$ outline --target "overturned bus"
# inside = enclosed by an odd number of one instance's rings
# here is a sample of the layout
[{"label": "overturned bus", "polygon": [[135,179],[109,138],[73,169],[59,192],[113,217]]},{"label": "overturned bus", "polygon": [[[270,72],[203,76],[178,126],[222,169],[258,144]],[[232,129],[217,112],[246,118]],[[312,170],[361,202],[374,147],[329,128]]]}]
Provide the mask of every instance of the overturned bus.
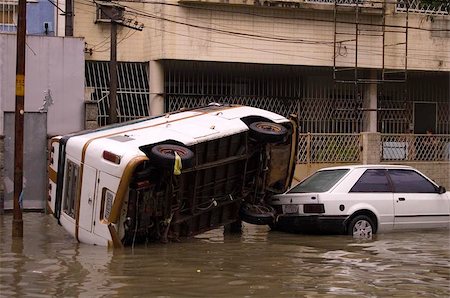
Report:
[{"label": "overturned bus", "polygon": [[271,112],[246,106],[212,104],[205,107],[175,112],[160,116],[103,127],[95,130],[51,138],[48,173],[49,181],[48,209],[63,227],[80,242],[106,246],[121,247],[137,243],[164,242],[192,236],[215,228],[242,220],[258,224],[267,224],[273,220],[271,210],[264,202],[268,196],[285,191],[290,186],[294,171],[297,143],[297,126],[293,116],[291,120]]}]

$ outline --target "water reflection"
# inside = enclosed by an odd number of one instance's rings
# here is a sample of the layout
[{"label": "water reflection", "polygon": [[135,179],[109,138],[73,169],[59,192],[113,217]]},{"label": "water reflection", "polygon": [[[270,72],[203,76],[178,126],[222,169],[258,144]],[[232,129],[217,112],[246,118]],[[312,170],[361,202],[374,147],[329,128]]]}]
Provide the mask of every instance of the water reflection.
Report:
[{"label": "water reflection", "polygon": [[267,227],[244,225],[243,235],[223,235],[223,229],[214,230],[184,242],[161,245],[154,244],[116,251],[94,246],[78,244],[48,215],[27,212],[24,216],[24,240],[11,239],[11,214],[0,216],[1,231],[0,258],[0,297],[21,296],[50,297],[58,296],[71,297],[135,296],[158,297],[295,297],[333,297],[337,296],[392,297],[418,296],[429,297],[448,297],[450,274],[449,230],[445,230],[422,233],[411,232],[379,235],[372,241],[357,241],[345,236],[311,236],[269,232]]}]

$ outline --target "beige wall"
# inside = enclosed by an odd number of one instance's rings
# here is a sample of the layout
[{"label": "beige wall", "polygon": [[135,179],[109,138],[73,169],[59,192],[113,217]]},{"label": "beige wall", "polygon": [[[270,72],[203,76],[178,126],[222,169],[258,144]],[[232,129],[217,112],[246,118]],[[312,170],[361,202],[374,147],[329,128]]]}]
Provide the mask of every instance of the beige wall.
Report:
[{"label": "beige wall", "polygon": [[[123,27],[118,31],[118,60],[143,61],[163,59],[175,59],[262,63],[327,66],[333,65],[333,48],[334,28],[332,5],[326,10],[291,8],[287,9],[260,7],[252,5],[200,5],[199,9],[159,4],[128,2],[119,3],[156,18],[137,16],[130,10],[125,15],[145,24],[142,33]],[[429,31],[429,29],[450,29],[449,16],[435,16],[429,19],[425,15],[409,13],[409,24],[408,69],[450,71],[450,38],[445,31]],[[105,60],[109,59],[109,24],[94,24],[95,14],[95,7],[75,1],[75,36],[84,36],[88,47],[94,50],[92,56],[86,54],[86,59]],[[358,67],[380,68],[382,64],[382,37],[361,35],[358,44]],[[392,67],[403,68],[405,51],[403,46],[386,47],[386,68]],[[341,65],[354,66],[355,60],[355,42],[343,42],[336,62]],[[406,24],[405,13],[391,13],[386,18],[386,23],[402,26]],[[405,34],[386,33],[386,43],[392,44],[405,41]],[[374,14],[360,14],[360,21],[367,23],[381,23],[381,16]],[[340,25],[339,32],[349,32],[349,35],[341,35],[337,38],[348,39],[354,38],[354,25]],[[252,37],[226,33],[217,30],[236,32],[253,35]],[[352,21],[352,14],[342,14],[344,20]],[[178,4],[178,1],[170,0],[167,4]],[[271,40],[263,40],[257,36],[271,38]],[[164,21],[157,18],[164,18],[174,22]],[[186,26],[186,22],[196,27]]]}]

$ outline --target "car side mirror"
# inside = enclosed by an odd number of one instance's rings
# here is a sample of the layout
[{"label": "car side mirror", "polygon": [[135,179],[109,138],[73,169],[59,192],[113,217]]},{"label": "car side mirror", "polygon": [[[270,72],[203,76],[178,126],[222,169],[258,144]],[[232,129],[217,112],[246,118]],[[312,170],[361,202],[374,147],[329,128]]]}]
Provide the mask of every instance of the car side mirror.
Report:
[{"label": "car side mirror", "polygon": [[441,194],[445,193],[446,191],[445,187],[441,186],[439,186],[438,189],[438,193]]}]

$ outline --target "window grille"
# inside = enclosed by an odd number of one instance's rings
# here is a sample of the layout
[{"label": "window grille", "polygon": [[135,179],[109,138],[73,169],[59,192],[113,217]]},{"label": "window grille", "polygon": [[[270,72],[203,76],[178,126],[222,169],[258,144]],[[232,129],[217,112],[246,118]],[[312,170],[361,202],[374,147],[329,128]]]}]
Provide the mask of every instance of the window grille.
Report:
[{"label": "window grille", "polygon": [[362,128],[362,113],[360,108],[362,104],[362,98],[355,98],[355,91],[353,86],[346,84],[335,85],[326,69],[276,66],[223,64],[201,63],[193,63],[188,67],[189,63],[172,62],[166,65],[165,89],[166,95],[166,111],[174,111],[184,107],[188,108],[205,105],[212,102],[248,105],[272,111],[285,116],[295,114],[299,117],[300,132],[340,133],[350,133],[359,132]]},{"label": "window grille", "polygon": [[[118,81],[117,94],[117,113],[118,121],[122,122],[139,118],[144,117],[149,115],[149,93],[148,70],[148,63],[134,62],[119,62],[117,69],[117,77]],[[109,105],[109,63],[104,61],[86,61],[85,72],[85,86],[93,91],[90,99],[98,103],[98,124],[102,126],[107,124]]]},{"label": "window grille", "polygon": [[435,134],[450,134],[450,109],[448,76],[444,73],[442,74],[422,72],[418,73],[410,72],[407,85],[395,83],[385,83],[378,86],[378,131],[382,133],[396,133],[401,134],[406,133],[410,133],[414,123],[418,119],[413,119],[414,103],[419,102],[426,102],[437,103],[436,129]]},{"label": "window grille", "polygon": [[17,16],[17,2],[5,0],[0,0],[0,32],[16,32]]}]

